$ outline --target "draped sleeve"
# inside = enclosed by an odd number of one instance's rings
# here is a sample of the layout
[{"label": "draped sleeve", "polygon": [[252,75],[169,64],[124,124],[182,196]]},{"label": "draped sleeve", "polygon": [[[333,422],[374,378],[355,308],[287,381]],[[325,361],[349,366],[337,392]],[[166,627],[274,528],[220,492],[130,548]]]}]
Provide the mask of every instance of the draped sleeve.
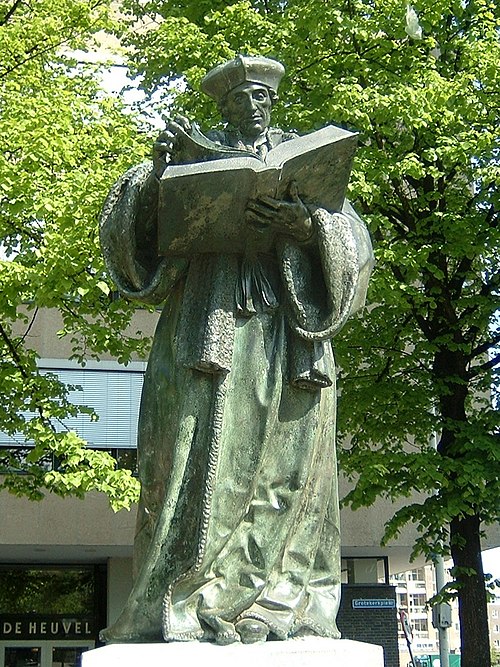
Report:
[{"label": "draped sleeve", "polygon": [[123,175],[112,188],[105,202],[101,216],[100,229],[101,245],[108,270],[112,278],[124,296],[147,303],[157,304],[164,300],[171,289],[186,271],[188,261],[182,258],[169,259],[158,256],[157,247],[158,185],[152,169],[152,162],[146,161],[132,168]]},{"label": "draped sleeve", "polygon": [[348,318],[364,305],[368,283],[374,262],[371,243],[367,228],[347,200],[341,212],[331,213],[318,206],[309,206],[314,229],[314,244],[305,245],[286,240],[281,241],[278,249],[281,273],[286,295],[290,324],[298,335],[307,340],[318,341],[331,339],[342,327]]}]

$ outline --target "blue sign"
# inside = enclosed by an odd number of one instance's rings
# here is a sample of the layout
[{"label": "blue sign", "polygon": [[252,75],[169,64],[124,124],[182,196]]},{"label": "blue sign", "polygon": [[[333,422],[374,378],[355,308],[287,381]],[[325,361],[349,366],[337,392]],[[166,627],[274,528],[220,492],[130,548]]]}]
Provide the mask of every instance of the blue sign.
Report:
[{"label": "blue sign", "polygon": [[365,608],[396,608],[396,603],[395,599],[379,598],[381,599],[352,599],[352,607],[356,609]]}]

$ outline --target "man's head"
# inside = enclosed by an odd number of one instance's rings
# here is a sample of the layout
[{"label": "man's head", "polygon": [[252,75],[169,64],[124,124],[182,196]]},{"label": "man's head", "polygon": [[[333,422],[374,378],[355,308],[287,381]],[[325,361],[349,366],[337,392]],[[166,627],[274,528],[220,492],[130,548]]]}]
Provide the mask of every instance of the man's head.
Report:
[{"label": "man's head", "polygon": [[239,56],[233,60],[225,63],[208,72],[201,83],[201,87],[204,92],[216,100],[224,120],[240,130],[245,137],[256,138],[269,126],[271,107],[276,100],[278,87],[285,70],[281,63],[268,58]]},{"label": "man's head", "polygon": [[250,83],[243,83],[229,91],[225,97],[220,101],[219,106],[223,119],[241,132],[244,137],[256,138],[266,130],[270,123],[271,108],[273,103],[270,89],[260,84],[248,82]]}]

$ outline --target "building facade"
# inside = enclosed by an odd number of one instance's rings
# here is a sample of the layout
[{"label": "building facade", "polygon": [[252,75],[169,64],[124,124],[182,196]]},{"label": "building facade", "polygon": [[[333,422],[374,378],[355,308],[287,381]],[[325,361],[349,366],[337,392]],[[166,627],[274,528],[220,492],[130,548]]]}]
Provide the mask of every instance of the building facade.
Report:
[{"label": "building facade", "polygon": [[[432,626],[432,610],[428,603],[431,598],[437,593],[435,569],[433,565],[428,564],[421,567],[394,574],[389,577],[391,583],[395,588],[398,611],[402,611],[406,614],[412,635],[412,651],[415,659],[439,655],[439,637],[438,630]],[[460,632],[458,608],[458,601],[454,600],[450,602],[451,610],[451,627],[447,630],[450,655],[460,655]],[[500,597],[496,601],[488,604],[488,618],[490,634],[490,644],[493,649],[500,650]],[[410,656],[407,642],[403,628],[400,622],[398,629],[400,663],[401,667],[407,667],[410,663]],[[451,561],[445,564],[445,571],[449,571],[452,565]]]},{"label": "building facade", "polygon": [[[98,645],[99,630],[116,619],[130,591],[132,580],[132,550],[135,520],[135,510],[112,513],[105,496],[90,492],[84,500],[57,497],[49,494],[38,503],[3,492],[0,496],[0,667],[77,667],[81,652]],[[416,533],[410,528],[403,530],[397,542],[383,548],[380,544],[385,522],[399,506],[379,500],[373,507],[355,512],[342,509],[342,556],[343,600],[338,622],[344,637],[384,645],[386,667],[399,667],[397,608],[405,603],[413,612],[423,643],[429,630],[429,616],[425,609],[426,583],[409,575],[389,582],[390,574],[407,570]],[[28,334],[31,346],[39,353],[41,371],[56,373],[64,382],[81,387],[72,394],[73,401],[92,406],[99,416],[97,423],[84,415],[67,422],[66,427],[74,429],[94,447],[107,450],[117,459],[118,465],[134,470],[136,463],[136,433],[139,402],[145,363],[139,359],[123,368],[110,358],[88,363],[84,369],[69,361],[70,352],[55,334],[62,326],[55,311],[40,311]],[[19,458],[26,456],[30,446],[0,433],[0,461],[3,450],[14,451]],[[157,314],[141,312],[131,327],[152,335]],[[348,490],[341,477],[341,497]],[[58,464],[54,461],[46,461],[47,467]]]}]

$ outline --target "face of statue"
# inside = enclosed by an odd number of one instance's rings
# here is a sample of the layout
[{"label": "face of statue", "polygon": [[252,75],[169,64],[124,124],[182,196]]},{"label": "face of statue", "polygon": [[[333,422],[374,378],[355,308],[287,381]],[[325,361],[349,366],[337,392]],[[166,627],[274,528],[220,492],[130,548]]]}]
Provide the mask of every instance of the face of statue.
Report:
[{"label": "face of statue", "polygon": [[259,84],[246,82],[231,90],[228,94],[225,101],[224,110],[225,119],[234,127],[240,130],[243,136],[254,139],[264,132],[270,123],[270,116],[272,103],[267,87]]}]

